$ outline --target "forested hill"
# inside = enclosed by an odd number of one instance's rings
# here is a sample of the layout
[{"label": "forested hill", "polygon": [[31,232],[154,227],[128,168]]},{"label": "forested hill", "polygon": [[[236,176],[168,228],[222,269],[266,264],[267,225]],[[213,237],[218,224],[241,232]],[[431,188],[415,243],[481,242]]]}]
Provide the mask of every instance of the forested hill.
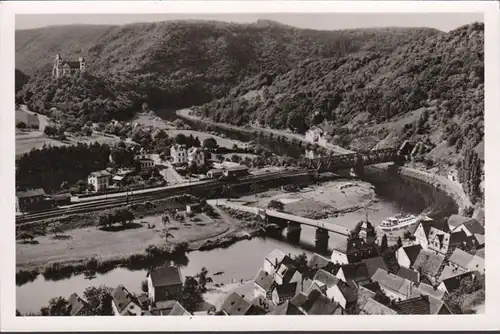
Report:
[{"label": "forested hill", "polygon": [[421,141],[427,145],[428,158],[449,158],[451,164],[461,157],[466,146],[481,149],[484,133],[484,24],[474,23],[450,32],[415,40],[389,53],[375,50],[350,54],[343,57],[305,60],[288,72],[274,78],[269,76],[259,75],[246,80],[231,90],[227,97],[213,101],[197,109],[201,115],[220,121],[239,125],[254,122],[275,128],[288,129],[303,133],[310,127],[321,124],[333,135],[333,140],[341,145],[357,149],[369,149],[376,146],[391,145],[406,139]]}]

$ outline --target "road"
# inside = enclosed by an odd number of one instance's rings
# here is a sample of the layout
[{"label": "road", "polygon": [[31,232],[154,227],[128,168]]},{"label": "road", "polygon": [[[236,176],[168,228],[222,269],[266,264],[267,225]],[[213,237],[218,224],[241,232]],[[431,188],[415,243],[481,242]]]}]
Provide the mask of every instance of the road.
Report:
[{"label": "road", "polygon": [[37,115],[38,118],[40,123],[39,130],[43,133],[45,128],[49,122],[49,120],[47,116],[35,113],[29,110],[27,106],[25,105],[20,105],[20,109],[24,112],[29,113],[27,114]]}]

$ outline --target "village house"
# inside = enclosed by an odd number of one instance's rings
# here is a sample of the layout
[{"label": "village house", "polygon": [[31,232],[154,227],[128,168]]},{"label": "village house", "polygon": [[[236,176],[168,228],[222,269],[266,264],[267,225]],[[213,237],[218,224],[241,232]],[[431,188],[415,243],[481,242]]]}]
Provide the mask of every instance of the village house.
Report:
[{"label": "village house", "polygon": [[444,266],[437,281],[437,282],[441,282],[448,278],[456,276],[464,273],[467,272],[467,271],[458,267],[454,266],[448,264]]},{"label": "village house", "polygon": [[312,280],[311,289],[317,288],[319,290],[329,298],[334,298],[333,291],[333,287],[339,283],[339,278],[332,274],[322,269],[316,270],[316,272]]},{"label": "village house", "polygon": [[398,263],[401,267],[410,268],[412,267],[419,254],[422,249],[422,248],[420,244],[416,244],[416,245],[407,246],[405,247],[401,247],[396,251],[395,256]]},{"label": "village house", "polygon": [[376,257],[367,259],[364,259],[360,262],[362,263],[366,266],[368,274],[368,277],[371,277],[378,270],[376,269],[381,269],[386,271],[390,271],[389,270],[386,263],[382,257],[380,256]]},{"label": "village house", "polygon": [[154,303],[150,310],[151,315],[170,316],[187,316],[191,315],[178,301],[174,300],[169,300],[165,301],[162,301]]},{"label": "village house", "polygon": [[485,273],[485,261],[481,257],[474,255],[468,253],[462,250],[457,248],[452,254],[449,259],[449,264],[453,267],[465,271],[477,271],[481,273]]},{"label": "village house", "polygon": [[16,191],[16,212],[23,212],[32,210],[45,209],[47,204],[45,200],[46,195],[44,190],[40,188],[36,189],[32,189],[24,191]]},{"label": "village house", "polygon": [[361,238],[352,237],[354,238],[348,238],[345,243],[342,243],[333,249],[331,257],[331,262],[335,264],[345,264],[358,262],[364,259],[375,257],[379,256],[377,249],[374,245],[366,242]]},{"label": "village house", "polygon": [[356,285],[352,283],[346,283],[340,280],[336,285],[332,286],[329,292],[335,302],[339,303],[343,310],[346,310],[357,303],[358,297],[358,289]]},{"label": "village house", "polygon": [[233,292],[226,298],[222,304],[221,310],[223,315],[233,316],[254,315],[261,315],[265,314],[265,310],[253,304],[244,297],[246,296]]},{"label": "village house", "polygon": [[289,283],[278,284],[280,285],[275,285],[271,294],[271,298],[272,302],[276,305],[279,305],[284,302],[289,300],[295,296],[298,291],[298,283],[296,282],[287,282]]},{"label": "village house", "polygon": [[188,163],[192,164],[196,164],[197,166],[201,166],[205,164],[205,154],[201,148],[194,147],[190,147],[192,148],[189,148],[187,153],[188,157]]},{"label": "village house", "polygon": [[115,316],[142,316],[142,310],[138,301],[136,297],[132,294],[122,285],[118,285],[118,287],[114,289],[112,296],[112,306],[113,312]]},{"label": "village house", "polygon": [[254,279],[254,298],[263,297],[267,299],[271,299],[271,295],[274,287],[276,284],[274,278],[275,277],[262,269],[260,269],[257,275]]},{"label": "village house", "polygon": [[445,292],[430,285],[424,283],[420,283],[418,286],[421,295],[424,295],[432,297],[436,299],[440,300],[444,297],[445,293]]},{"label": "village house", "polygon": [[267,314],[268,315],[304,315],[304,313],[302,312],[295,306],[289,301],[286,301]]},{"label": "village house", "polygon": [[432,281],[437,281],[437,276],[445,259],[445,255],[443,254],[436,253],[432,251],[423,249],[419,254],[413,265],[413,269],[417,270],[420,273],[421,277],[425,275],[429,279]]},{"label": "village house", "polygon": [[275,272],[274,279],[277,285],[287,284],[287,283],[300,281],[302,278],[302,274],[298,270],[295,265],[292,261],[282,261],[278,268]]},{"label": "village house", "polygon": [[263,269],[263,270],[273,276],[275,272],[284,260],[287,259],[287,261],[291,260],[290,257],[280,250],[276,249],[269,253],[264,260]]},{"label": "village house", "polygon": [[[485,230],[483,226],[475,219],[469,219],[469,220],[462,222],[461,222],[457,220],[453,220],[449,221],[450,228],[452,232],[458,232],[463,231],[468,237],[478,235],[483,235],[485,234]],[[459,225],[453,226],[453,224],[457,224]]]},{"label": "village house", "polygon": [[369,298],[363,305],[360,309],[359,315],[397,315],[398,313],[392,309],[384,305],[372,298]]},{"label": "village house", "polygon": [[171,146],[170,150],[170,154],[172,161],[173,164],[183,164],[188,162],[188,158],[187,149],[186,145],[182,145],[176,144]]},{"label": "village house", "polygon": [[109,184],[111,179],[111,174],[106,170],[102,170],[100,171],[92,172],[88,177],[88,184],[91,185],[93,190],[97,192],[105,190],[109,188]]},{"label": "village house", "polygon": [[407,279],[415,283],[419,283],[420,281],[420,273],[417,271],[407,268],[401,266],[396,273],[397,276]]},{"label": "village house", "polygon": [[309,258],[307,265],[310,268],[314,270],[323,269],[327,271],[335,274],[338,269],[336,265],[332,263],[329,259],[325,257],[315,253]]},{"label": "village house", "polygon": [[63,60],[60,54],[58,53],[55,58],[52,74],[55,79],[59,78],[66,75],[70,76],[76,73],[84,73],[86,70],[85,58],[79,56],[78,61],[67,61]]},{"label": "village house", "polygon": [[170,300],[178,300],[182,296],[183,284],[181,273],[178,267],[161,267],[149,272],[147,276],[148,286],[148,294],[150,299],[155,302]]},{"label": "village house", "polygon": [[346,283],[353,282],[357,284],[363,284],[370,283],[371,281],[367,265],[363,262],[359,262],[357,263],[353,263],[341,265],[341,266],[336,275],[336,277]]},{"label": "village house", "polygon": [[91,309],[88,303],[77,295],[76,293],[72,293],[68,299],[69,303],[69,312],[71,316],[80,316],[88,314],[87,312]]},{"label": "village house", "polygon": [[[431,228],[433,228],[444,233],[449,233],[449,228],[447,223],[439,220],[437,221],[421,221],[417,226],[413,234],[415,238],[416,243],[420,244],[423,249],[428,249],[429,245],[429,236]],[[437,232],[434,232],[434,236],[436,236]]]},{"label": "village house", "polygon": [[414,283],[409,280],[380,269],[378,269],[376,273],[372,276],[372,280],[379,283],[382,290],[386,295],[388,297],[393,300],[404,300],[418,296],[419,292]]},{"label": "village house", "polygon": [[438,289],[439,289],[449,294],[451,293],[460,286],[462,280],[470,278],[475,279],[477,279],[478,272],[472,271],[471,272],[467,272],[453,277],[448,278],[444,280],[439,284]]},{"label": "village house", "polygon": [[137,159],[140,165],[140,169],[143,171],[154,167],[155,165],[154,161],[152,159],[145,157],[146,158],[141,158]]},{"label": "village house", "polygon": [[58,193],[60,194],[56,194],[50,195],[50,198],[55,206],[62,206],[71,204],[71,194],[69,193]]},{"label": "village house", "polygon": [[293,297],[289,302],[304,314],[309,315],[340,315],[344,313],[339,303],[336,302],[327,297],[317,290],[312,290],[307,295],[302,292]]}]

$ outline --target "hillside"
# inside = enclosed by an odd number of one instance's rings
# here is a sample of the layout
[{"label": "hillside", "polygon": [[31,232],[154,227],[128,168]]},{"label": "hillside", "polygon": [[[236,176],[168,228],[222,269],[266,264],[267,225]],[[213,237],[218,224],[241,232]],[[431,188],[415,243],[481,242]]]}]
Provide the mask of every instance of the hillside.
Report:
[{"label": "hillside", "polygon": [[16,93],[22,89],[25,84],[29,81],[29,77],[21,71],[17,69],[15,69],[15,91]]},{"label": "hillside", "polygon": [[417,39],[389,53],[370,51],[350,54],[343,57],[306,60],[288,72],[275,77],[259,75],[246,80],[237,86],[224,98],[213,101],[196,109],[200,115],[222,122],[237,124],[254,123],[280,129],[289,129],[303,134],[308,128],[326,123],[335,143],[355,149],[368,149],[392,145],[405,139],[422,142],[427,145],[426,157],[435,160],[445,160],[452,164],[459,160],[466,146],[475,147],[482,143],[484,134],[484,25],[476,23],[423,39]]},{"label": "hillside", "polygon": [[304,59],[336,58],[361,50],[389,51],[420,36],[436,35],[437,31],[432,29],[368,29],[337,31],[319,31],[295,28],[266,21],[249,24],[239,24],[205,21],[196,22],[170,21],[168,22],[132,24],[123,26],[98,26],[86,25],[49,27],[40,29],[16,31],[16,67],[29,75],[42,76],[49,73],[56,53],[61,53],[63,58],[75,58],[85,56],[89,72],[95,77],[127,76],[132,73],[130,88],[141,86],[145,99],[151,108],[181,108],[204,103],[227,94],[228,90],[247,77],[264,72],[270,75],[285,73]]}]

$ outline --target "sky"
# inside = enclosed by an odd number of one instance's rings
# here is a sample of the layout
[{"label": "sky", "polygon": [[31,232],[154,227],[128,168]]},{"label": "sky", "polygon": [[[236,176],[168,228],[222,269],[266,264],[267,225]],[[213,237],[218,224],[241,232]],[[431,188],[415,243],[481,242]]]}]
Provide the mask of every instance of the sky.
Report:
[{"label": "sky", "polygon": [[262,19],[271,20],[297,27],[321,30],[331,30],[361,28],[388,27],[427,27],[445,31],[452,30],[460,26],[474,22],[484,22],[483,13],[381,13],[377,14],[365,13],[339,14],[335,13],[301,14],[292,13],[282,14],[267,14],[142,14],[58,14],[16,15],[16,29],[30,29],[56,25],[79,24],[104,24],[119,25],[143,22],[153,22],[173,20],[211,20],[242,23],[250,23]]}]

